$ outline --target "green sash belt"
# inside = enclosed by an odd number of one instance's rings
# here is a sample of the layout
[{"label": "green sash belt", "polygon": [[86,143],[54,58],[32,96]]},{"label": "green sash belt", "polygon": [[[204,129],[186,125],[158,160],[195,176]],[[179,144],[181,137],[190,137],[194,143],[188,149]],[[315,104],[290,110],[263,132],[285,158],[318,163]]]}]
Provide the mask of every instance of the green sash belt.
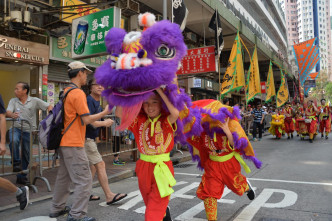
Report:
[{"label": "green sash belt", "polygon": [[248,174],[252,172],[241,156],[238,152],[234,151],[230,153],[230,154],[222,156],[209,155],[209,158],[213,161],[220,162],[224,162],[229,160],[233,157],[235,157],[239,163],[243,166],[244,169]]},{"label": "green sash belt", "polygon": [[154,155],[150,155],[140,154],[140,159],[147,162],[153,163],[157,164],[156,165],[154,169],[154,174],[157,185],[161,198],[171,195],[174,191],[172,188],[176,183],[176,181],[174,177],[169,168],[164,162],[169,161],[170,161],[170,155],[171,154],[167,153],[166,154]]}]

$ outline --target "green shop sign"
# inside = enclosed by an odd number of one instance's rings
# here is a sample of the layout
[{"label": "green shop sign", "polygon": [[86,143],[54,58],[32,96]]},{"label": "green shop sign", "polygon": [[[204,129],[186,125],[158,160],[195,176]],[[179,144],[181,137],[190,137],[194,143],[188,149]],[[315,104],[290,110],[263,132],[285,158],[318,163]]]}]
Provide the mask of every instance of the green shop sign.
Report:
[{"label": "green shop sign", "polygon": [[104,40],[107,33],[112,27],[120,27],[121,21],[121,11],[118,7],[113,7],[108,9],[90,14],[73,20],[72,25],[72,48],[71,53],[73,59],[87,58],[107,54],[105,45]]},{"label": "green shop sign", "polygon": [[[51,36],[51,40],[50,44],[51,46],[50,53],[51,51],[50,59],[55,60],[66,62],[70,62],[74,60],[72,59],[71,44],[71,36],[63,36],[58,38],[52,37]],[[107,59],[107,57],[105,56],[96,56],[98,57],[93,57],[86,59],[82,59],[80,60],[88,66],[95,67],[97,67],[104,63]]]}]

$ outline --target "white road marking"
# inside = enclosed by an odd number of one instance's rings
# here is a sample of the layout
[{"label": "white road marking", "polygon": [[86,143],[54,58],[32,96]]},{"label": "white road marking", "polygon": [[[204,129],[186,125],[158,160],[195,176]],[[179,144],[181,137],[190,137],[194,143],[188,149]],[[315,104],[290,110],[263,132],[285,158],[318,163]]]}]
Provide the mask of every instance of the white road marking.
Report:
[{"label": "white road marking", "polygon": [[37,217],[32,217],[20,220],[18,221],[55,221],[58,219],[54,218],[51,218],[47,216],[35,216]]},{"label": "white road marking", "polygon": [[[235,221],[251,221],[254,217],[257,212],[263,207],[270,208],[281,208],[288,207],[294,205],[297,200],[298,197],[296,193],[291,191],[279,189],[263,189],[263,191],[246,207],[243,210],[234,220]],[[283,193],[285,197],[284,198],[283,200],[277,203],[266,203],[275,192],[279,193]]]},{"label": "white road marking", "polygon": [[[254,178],[249,178],[247,179],[255,181],[272,182],[279,182],[286,183],[301,184],[318,185],[328,186],[332,186],[332,183],[316,182],[297,181],[287,180],[268,179]],[[196,176],[203,176],[200,174],[182,173],[180,173],[176,172],[175,174],[179,175]]]}]

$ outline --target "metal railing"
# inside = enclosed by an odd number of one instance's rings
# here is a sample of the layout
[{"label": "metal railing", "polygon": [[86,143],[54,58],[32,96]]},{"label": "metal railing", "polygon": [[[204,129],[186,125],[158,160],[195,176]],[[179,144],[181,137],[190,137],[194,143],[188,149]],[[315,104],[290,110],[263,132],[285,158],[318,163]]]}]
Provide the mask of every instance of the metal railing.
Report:
[{"label": "metal railing", "polygon": [[[4,158],[9,155],[3,155],[1,159],[1,169],[0,176],[5,176],[21,174],[25,174],[28,176],[28,180],[27,185],[32,188],[35,193],[39,192],[35,185],[37,180],[40,179],[45,182],[49,191],[51,191],[50,186],[48,180],[44,177],[42,177],[41,161],[41,149],[37,137],[38,131],[33,130],[32,126],[28,120],[22,118],[18,119],[6,118],[6,122],[12,122],[11,133],[11,151],[10,160]],[[14,167],[14,153],[17,148],[21,150],[19,151],[20,159],[20,165],[22,165],[23,155],[28,151],[23,149],[23,133],[27,131],[23,131],[23,123],[29,125],[29,132],[28,130],[30,140],[29,145],[29,154],[28,165],[27,169],[22,170],[20,167]],[[15,146],[14,137],[18,131],[20,135],[19,147]],[[37,153],[38,153],[37,158],[39,162],[35,161],[34,150],[37,145],[38,150]],[[37,172],[36,168],[39,166],[40,168],[38,175],[32,173],[33,171]],[[15,127],[15,122],[18,122],[20,124],[20,128]],[[14,168],[19,171],[15,172],[14,173]],[[14,130],[16,129],[20,131]],[[9,167],[8,162],[10,165]],[[36,145],[33,144],[36,143]]]}]

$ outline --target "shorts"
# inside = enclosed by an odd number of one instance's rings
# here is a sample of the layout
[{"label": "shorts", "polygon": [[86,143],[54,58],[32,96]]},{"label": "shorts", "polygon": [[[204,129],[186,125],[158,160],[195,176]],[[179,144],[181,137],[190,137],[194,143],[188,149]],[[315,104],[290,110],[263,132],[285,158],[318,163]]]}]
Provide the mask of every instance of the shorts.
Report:
[{"label": "shorts", "polygon": [[85,142],[85,149],[87,157],[90,163],[90,164],[94,165],[98,163],[103,161],[101,156],[98,150],[96,142],[93,139],[87,138]]}]

